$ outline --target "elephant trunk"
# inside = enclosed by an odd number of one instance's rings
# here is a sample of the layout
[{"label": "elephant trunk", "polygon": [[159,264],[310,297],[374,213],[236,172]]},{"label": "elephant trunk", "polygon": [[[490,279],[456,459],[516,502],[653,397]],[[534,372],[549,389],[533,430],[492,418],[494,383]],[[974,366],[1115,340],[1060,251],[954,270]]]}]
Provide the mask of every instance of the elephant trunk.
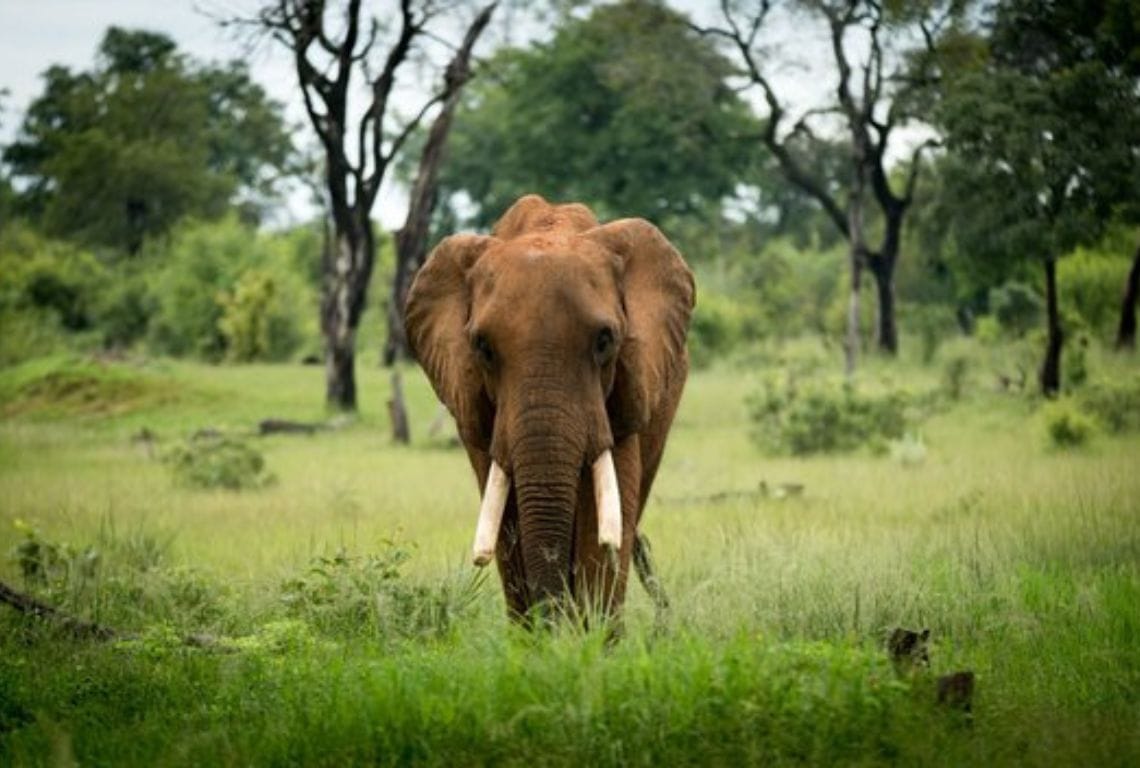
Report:
[{"label": "elephant trunk", "polygon": [[575,520],[586,450],[571,437],[553,430],[529,433],[517,440],[512,451],[513,479],[518,504],[521,542],[527,589],[532,605],[544,602],[557,603],[572,590],[572,563]]}]

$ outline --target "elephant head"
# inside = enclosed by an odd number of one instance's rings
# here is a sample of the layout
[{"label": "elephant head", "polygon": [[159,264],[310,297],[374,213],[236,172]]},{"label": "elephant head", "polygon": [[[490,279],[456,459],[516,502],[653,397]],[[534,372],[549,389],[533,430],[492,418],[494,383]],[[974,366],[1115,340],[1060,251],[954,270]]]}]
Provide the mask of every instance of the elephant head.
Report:
[{"label": "elephant head", "polygon": [[622,603],[633,537],[688,372],[685,339],[695,294],[692,276],[681,256],[652,223],[629,218],[600,226],[587,208],[576,204],[555,206],[534,195],[516,202],[487,236],[457,235],[446,238],[433,250],[410,289],[405,310],[409,343],[437,393],[453,415],[484,495],[477,528],[475,559],[481,565],[495,552],[510,611],[520,617],[536,604],[569,597],[613,611]]}]

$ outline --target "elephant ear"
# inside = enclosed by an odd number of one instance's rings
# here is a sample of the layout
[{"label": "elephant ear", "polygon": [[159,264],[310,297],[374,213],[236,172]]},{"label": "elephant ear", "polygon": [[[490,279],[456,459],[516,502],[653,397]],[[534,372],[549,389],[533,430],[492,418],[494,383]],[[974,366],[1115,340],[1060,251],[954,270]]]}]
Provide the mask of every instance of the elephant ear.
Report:
[{"label": "elephant ear", "polygon": [[455,418],[461,437],[467,445],[488,450],[493,422],[492,407],[481,386],[482,381],[466,332],[470,308],[470,300],[467,273],[495,238],[473,235],[455,235],[445,239],[435,248],[419,271],[409,291],[405,306],[405,325],[410,349],[425,371],[437,395]]},{"label": "elephant ear", "polygon": [[615,438],[642,430],[665,398],[678,397],[688,369],[685,341],[695,299],[694,278],[681,255],[655,226],[643,219],[624,219],[600,226],[583,233],[618,256],[622,265],[622,291],[626,322],[625,338],[619,354],[614,386],[608,406]]}]

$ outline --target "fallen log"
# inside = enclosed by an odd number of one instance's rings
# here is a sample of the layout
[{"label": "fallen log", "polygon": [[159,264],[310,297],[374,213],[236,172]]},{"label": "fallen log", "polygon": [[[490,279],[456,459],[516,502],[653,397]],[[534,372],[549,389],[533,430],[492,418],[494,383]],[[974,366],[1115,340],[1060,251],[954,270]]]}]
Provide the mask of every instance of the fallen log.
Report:
[{"label": "fallen log", "polygon": [[[102,641],[129,640],[137,639],[139,635],[135,633],[123,633],[110,627],[73,616],[26,593],[17,590],[0,580],[0,603],[7,604],[23,615],[48,622],[58,626],[76,639],[88,639]],[[232,649],[222,646],[214,636],[202,633],[192,633],[181,637],[181,643],[189,647],[204,648],[227,651]]]},{"label": "fallen log", "polygon": [[258,433],[263,436],[273,434],[313,434],[318,431],[328,428],[323,424],[300,422],[282,419],[270,418],[258,422]]},{"label": "fallen log", "polygon": [[0,602],[7,604],[23,614],[55,623],[75,637],[85,639],[107,640],[118,639],[121,635],[109,627],[72,616],[32,596],[14,589],[0,581]]}]

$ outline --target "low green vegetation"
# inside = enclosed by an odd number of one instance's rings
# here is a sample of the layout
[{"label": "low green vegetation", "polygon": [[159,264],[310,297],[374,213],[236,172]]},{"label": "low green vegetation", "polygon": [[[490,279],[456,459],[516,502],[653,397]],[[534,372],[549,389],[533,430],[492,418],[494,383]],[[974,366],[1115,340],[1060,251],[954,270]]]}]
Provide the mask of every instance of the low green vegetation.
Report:
[{"label": "low green vegetation", "polygon": [[[506,622],[496,575],[475,573],[467,561],[478,495],[464,454],[426,431],[439,412],[425,381],[411,369],[405,375],[416,440],[410,448],[392,446],[380,418],[388,378],[370,366],[361,370],[362,418],[311,434],[256,436],[256,424],[268,416],[320,422],[320,369],[293,365],[204,366],[200,364],[55,358],[0,370],[0,580],[119,635],[109,642],[74,638],[57,623],[0,610],[0,762],[6,765],[401,764],[1128,764],[1140,759],[1136,712],[1140,701],[1139,430],[1130,417],[1136,365],[1089,350],[1089,382],[1054,407],[1003,383],[985,345],[957,345],[946,354],[968,360],[957,397],[945,393],[942,359],[869,363],[849,391],[827,385],[825,349],[804,341],[758,346],[692,375],[644,522],[673,609],[663,618],[633,582],[620,641],[608,646],[605,632],[529,634]],[[905,400],[903,433],[880,454],[878,431],[850,438],[855,449],[798,455],[757,445],[749,403],[769,380],[822,387],[829,403]],[[162,458],[202,430],[257,452],[277,482],[239,491],[186,485]],[[896,671],[884,649],[885,635],[898,626],[931,629],[930,668]],[[971,713],[936,703],[936,678],[966,669],[977,675]],[[1057,406],[1089,419],[1096,438],[1053,447],[1049,434]],[[94,379],[116,407],[76,407],[69,388],[46,388],[68,377]],[[809,432],[829,423],[830,408],[799,415]]]}]

